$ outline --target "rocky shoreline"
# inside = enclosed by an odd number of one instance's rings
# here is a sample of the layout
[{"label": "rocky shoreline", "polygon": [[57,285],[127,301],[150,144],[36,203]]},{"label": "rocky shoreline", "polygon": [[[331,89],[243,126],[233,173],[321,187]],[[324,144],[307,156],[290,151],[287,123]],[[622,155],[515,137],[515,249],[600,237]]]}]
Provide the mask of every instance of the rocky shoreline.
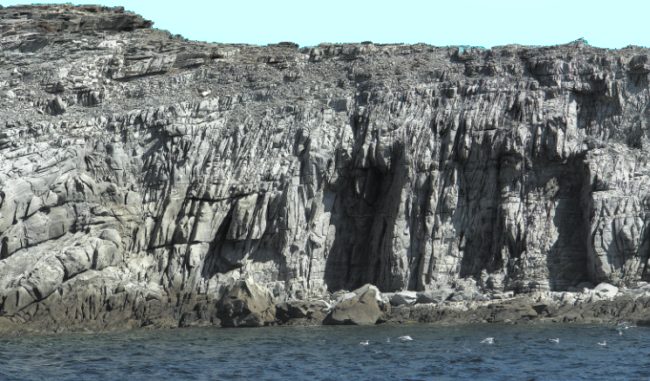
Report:
[{"label": "rocky shoreline", "polygon": [[515,295],[511,292],[496,295],[470,294],[469,299],[466,292],[462,298],[450,290],[444,291],[381,293],[375,286],[369,284],[350,292],[342,291],[330,295],[325,299],[295,300],[276,303],[270,292],[249,278],[235,283],[219,300],[187,300],[187,304],[192,306],[190,310],[179,315],[178,310],[153,309],[143,305],[142,319],[83,320],[71,325],[69,321],[56,322],[56,316],[50,314],[48,319],[26,321],[14,318],[0,317],[0,335],[7,336],[30,334],[50,334],[80,332],[105,332],[135,329],[166,329],[196,327],[239,327],[345,325],[365,325],[426,323],[434,325],[491,324],[529,324],[544,323],[575,324],[619,324],[645,326],[650,325],[650,285],[644,284],[634,288],[620,288],[604,283],[592,288],[562,292],[537,292]]},{"label": "rocky shoreline", "polygon": [[259,46],[191,41],[151,26],[152,22],[118,7],[44,5],[0,8],[0,333],[96,331],[148,327],[305,325],[427,322],[445,324],[473,322],[644,322],[647,318],[650,240],[650,49],[632,46],[617,50],[600,49],[580,40],[557,46],[438,47],[421,44],[322,44],[307,48],[288,42]]}]

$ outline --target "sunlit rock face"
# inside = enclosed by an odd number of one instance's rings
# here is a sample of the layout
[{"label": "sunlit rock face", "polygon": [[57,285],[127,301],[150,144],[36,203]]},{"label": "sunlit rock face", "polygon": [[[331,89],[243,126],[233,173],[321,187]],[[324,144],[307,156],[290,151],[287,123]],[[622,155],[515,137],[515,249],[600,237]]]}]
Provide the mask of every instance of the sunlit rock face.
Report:
[{"label": "sunlit rock face", "polygon": [[584,282],[628,285],[650,278],[645,272],[650,248],[647,230],[650,188],[649,137],[650,105],[648,49],[630,47],[615,51],[590,47],[582,41],[555,47],[440,48],[424,45],[345,44],[300,48],[288,42],[264,47],[193,42],[150,27],[152,22],[118,8],[44,6],[0,8],[0,314],[25,320],[95,322],[99,327],[126,320],[140,321],[165,315],[179,320],[189,312],[207,320],[217,315],[217,300],[237,281],[248,278],[270,291],[275,300],[321,298],[334,291],[374,284],[382,291],[450,289],[472,281],[480,291],[564,290]]}]

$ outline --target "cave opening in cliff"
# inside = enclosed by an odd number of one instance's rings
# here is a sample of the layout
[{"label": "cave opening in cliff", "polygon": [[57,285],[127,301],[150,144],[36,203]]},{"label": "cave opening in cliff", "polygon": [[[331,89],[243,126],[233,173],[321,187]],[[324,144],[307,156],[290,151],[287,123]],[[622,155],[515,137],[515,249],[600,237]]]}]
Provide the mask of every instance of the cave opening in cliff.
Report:
[{"label": "cave opening in cliff", "polygon": [[[460,278],[470,277],[489,288],[526,292],[538,290],[565,291],[582,283],[594,281],[592,254],[589,250],[592,209],[590,175],[584,155],[577,155],[561,161],[545,155],[538,155],[532,159],[514,152],[507,152],[490,161],[472,160],[463,164],[458,177],[459,200],[454,214],[458,216],[455,229],[464,238],[458,238],[460,260]],[[480,152],[475,146],[473,151]]]},{"label": "cave opening in cliff", "polygon": [[553,221],[558,233],[557,239],[549,251],[547,263],[549,274],[549,286],[552,291],[563,291],[576,286],[583,282],[591,282],[593,274],[590,270],[589,244],[590,240],[591,189],[588,166],[584,162],[582,157],[570,161],[562,166],[562,173],[559,177],[559,188],[555,201],[555,214]]},{"label": "cave opening in cliff", "polygon": [[[593,282],[592,260],[589,249],[590,245],[591,191],[589,169],[582,156],[561,163],[544,161],[535,165],[527,176],[523,188],[526,196],[521,206],[523,208],[522,219],[524,231],[522,235],[516,237],[516,242],[510,242],[510,257],[508,261],[508,287],[516,291],[533,291],[537,289],[548,289],[552,291],[565,291],[582,284]],[[511,246],[515,246],[520,249],[514,252]]]},{"label": "cave opening in cliff", "polygon": [[403,279],[403,269],[399,268],[398,253],[392,245],[396,231],[396,221],[402,201],[401,194],[409,179],[408,169],[405,164],[403,147],[396,145],[391,151],[390,165],[388,168],[376,165],[365,168],[357,168],[350,171],[343,191],[338,192],[332,212],[332,223],[336,230],[336,236],[328,255],[325,271],[325,282],[329,290],[354,289],[366,283],[372,283],[383,291],[391,291],[405,288],[409,280]]}]

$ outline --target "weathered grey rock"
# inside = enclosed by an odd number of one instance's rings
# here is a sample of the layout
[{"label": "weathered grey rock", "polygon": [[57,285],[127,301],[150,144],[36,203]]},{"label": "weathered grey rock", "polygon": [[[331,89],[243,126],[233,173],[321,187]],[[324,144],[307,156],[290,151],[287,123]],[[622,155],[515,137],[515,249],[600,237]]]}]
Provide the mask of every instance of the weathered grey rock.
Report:
[{"label": "weathered grey rock", "polygon": [[312,323],[319,323],[324,320],[331,307],[330,304],[322,300],[293,300],[291,301],[281,303],[276,306],[276,313],[278,320],[284,323],[290,322],[296,320],[306,320]]},{"label": "weathered grey rock", "polygon": [[596,293],[605,297],[609,297],[609,298],[613,297],[619,292],[619,288],[608,283],[603,282],[599,284],[595,287],[593,291]]},{"label": "weathered grey rock", "polygon": [[[493,295],[567,291],[605,282],[620,288],[648,280],[650,170],[648,120],[649,86],[648,49],[632,46],[613,51],[578,43],[542,48],[514,45],[483,49],[411,45],[327,44],[302,48],[286,43],[262,47],[194,42],[151,28],[151,22],[120,8],[59,6],[0,8],[0,222],[0,315],[13,321],[34,322],[49,328],[88,323],[91,329],[122,323],[128,326],[218,323],[217,302],[228,286],[248,277],[269,290],[276,301],[329,299],[331,293],[374,283],[382,292],[418,291],[420,299],[443,301],[437,290],[454,290],[450,298],[471,305]],[[565,304],[610,302],[608,293],[559,294]]]},{"label": "weathered grey rock", "polygon": [[[535,308],[526,300],[515,300],[508,302],[488,305],[490,313],[486,320],[490,322],[514,322],[524,320],[531,320],[537,318],[539,314]],[[540,311],[544,311],[546,307],[537,306]]]},{"label": "weathered grey rock", "polygon": [[417,303],[423,304],[430,303],[441,303],[445,301],[453,294],[453,290],[448,287],[441,287],[434,290],[419,292],[417,294]]},{"label": "weathered grey rock", "polygon": [[650,285],[646,282],[639,282],[633,287],[619,290],[622,294],[636,298],[650,296]]},{"label": "weathered grey rock", "polygon": [[275,321],[276,310],[273,298],[270,292],[251,279],[244,279],[236,282],[233,286],[229,287],[224,295],[218,303],[218,316],[223,326],[230,327],[258,327],[270,324]]},{"label": "weathered grey rock", "polygon": [[[339,290],[331,294],[332,299],[334,302],[334,304],[338,303],[344,300],[352,298],[356,296],[355,292],[351,292],[346,290]],[[382,294],[382,299],[384,296],[384,294]]]},{"label": "weathered grey rock", "polygon": [[448,300],[456,302],[464,301],[487,300],[487,296],[483,295],[480,291],[477,286],[477,282],[473,279],[469,278],[462,278],[464,279],[459,279],[454,282],[455,287],[454,290],[448,298]]},{"label": "weathered grey rock", "polygon": [[344,297],[333,306],[331,311],[327,316],[324,323],[335,325],[340,324],[369,325],[376,324],[389,309],[389,305],[383,305],[381,299],[380,292],[374,285],[365,285],[353,291],[353,296]]},{"label": "weathered grey rock", "polygon": [[410,305],[415,303],[418,299],[418,294],[413,291],[399,291],[401,292],[392,293],[389,298],[391,305],[397,306],[404,305]]},{"label": "weathered grey rock", "polygon": [[60,96],[55,96],[52,100],[48,101],[45,111],[52,115],[58,115],[63,114],[66,110],[66,105],[64,101],[62,100]]}]

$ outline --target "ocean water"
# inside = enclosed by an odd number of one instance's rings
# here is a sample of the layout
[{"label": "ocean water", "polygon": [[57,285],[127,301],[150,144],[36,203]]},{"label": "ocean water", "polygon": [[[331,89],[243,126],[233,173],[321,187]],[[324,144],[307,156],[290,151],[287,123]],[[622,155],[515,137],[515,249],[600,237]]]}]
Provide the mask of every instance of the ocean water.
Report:
[{"label": "ocean water", "polygon": [[[0,380],[468,380],[650,380],[650,328],[618,329],[612,326],[560,325],[484,325],[443,327],[434,325],[411,325],[359,327],[281,327],[250,329],[230,329],[208,328],[149,331],[144,330],[104,334],[80,334],[0,338]],[[409,335],[413,341],[401,341],[397,337]],[[493,337],[493,345],[484,342],[487,337]]]}]

